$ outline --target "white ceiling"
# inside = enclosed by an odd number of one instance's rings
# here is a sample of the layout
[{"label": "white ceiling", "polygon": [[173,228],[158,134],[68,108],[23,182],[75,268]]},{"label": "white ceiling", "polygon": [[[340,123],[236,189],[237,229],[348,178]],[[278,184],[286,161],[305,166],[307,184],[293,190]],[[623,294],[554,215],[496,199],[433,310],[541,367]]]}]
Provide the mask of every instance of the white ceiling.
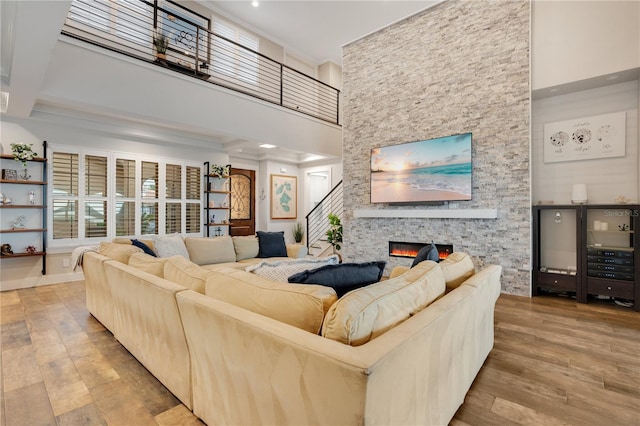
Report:
[{"label": "white ceiling", "polygon": [[438,2],[433,0],[429,1],[380,0],[376,1],[365,0],[347,1],[324,0],[316,1],[299,1],[261,0],[258,7],[253,7],[251,1],[221,1],[207,0],[201,2],[208,7],[285,47],[293,53],[317,64],[321,64],[327,61],[342,65],[342,51],[341,46],[414,14]]},{"label": "white ceiling", "polygon": [[[253,7],[250,1],[229,1],[195,0],[247,28],[281,45],[288,51],[312,63],[321,64],[329,60],[341,66],[342,46],[437,3],[438,1],[411,1],[397,0],[375,1],[296,1],[262,0],[257,8]],[[43,1],[14,1],[0,0],[1,12],[1,79],[3,95],[2,100],[9,99],[8,104],[0,105],[9,116],[26,118],[33,115],[34,109],[49,110],[46,97],[42,96],[41,89],[48,72],[50,62],[71,0]],[[272,155],[300,158],[304,155],[294,141],[288,147],[284,141]],[[257,156],[266,150],[257,147],[259,141],[247,141],[243,142],[243,151]],[[56,106],[61,114],[71,116],[92,111],[76,110],[73,104]],[[110,120],[109,116],[102,116],[100,112],[95,112],[94,120]],[[157,121],[156,127],[167,126],[161,121]],[[232,135],[227,135],[226,141],[235,141]],[[237,146],[229,142],[229,152]],[[130,126],[150,124],[131,122]]]}]

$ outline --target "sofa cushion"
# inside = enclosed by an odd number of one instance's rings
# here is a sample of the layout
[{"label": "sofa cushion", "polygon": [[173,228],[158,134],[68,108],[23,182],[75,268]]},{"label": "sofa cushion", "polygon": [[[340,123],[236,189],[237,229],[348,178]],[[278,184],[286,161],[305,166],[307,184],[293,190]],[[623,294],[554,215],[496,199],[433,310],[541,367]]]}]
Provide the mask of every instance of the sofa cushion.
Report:
[{"label": "sofa cushion", "polygon": [[336,292],[339,298],[348,292],[352,290],[378,282],[381,278],[385,267],[386,261],[371,261],[373,262],[355,263],[331,264],[313,269],[303,271],[289,277],[288,282],[293,283],[316,284],[325,285],[333,288]]},{"label": "sofa cushion", "polygon": [[189,254],[183,240],[182,236],[179,234],[170,234],[172,235],[157,236],[154,242],[155,246],[155,250],[159,258],[160,257],[169,257],[177,255],[183,256],[184,258],[189,259]]},{"label": "sofa cushion", "polygon": [[444,275],[439,265],[432,261],[424,261],[400,276],[393,279],[379,282],[350,292],[338,300],[327,313],[322,328],[322,336],[353,346],[359,346],[371,340],[404,321],[424,308],[445,293],[445,286]]},{"label": "sofa cushion", "polygon": [[229,268],[219,268],[214,271],[210,271],[206,284],[206,295],[214,298],[316,334],[320,331],[325,313],[337,299],[335,291],[329,287],[314,285],[303,285],[274,282],[245,271]]},{"label": "sofa cushion", "polygon": [[229,262],[236,262],[236,255],[232,238],[229,235],[209,238],[203,237],[188,237],[184,239],[185,245],[189,253],[189,259],[194,263],[198,265],[204,265]]},{"label": "sofa cushion", "polygon": [[190,261],[179,255],[168,258],[164,266],[164,278],[168,280],[186,287],[203,294],[205,293],[205,285],[209,272]]},{"label": "sofa cushion", "polygon": [[439,253],[436,245],[432,242],[430,245],[426,245],[420,249],[413,261],[411,267],[413,267],[425,260],[431,260],[439,263]]},{"label": "sofa cushion", "polygon": [[256,236],[232,236],[233,244],[236,256],[236,261],[258,257],[259,249],[259,245],[258,240]]},{"label": "sofa cushion", "polygon": [[263,260],[256,264],[246,267],[245,271],[254,273],[272,281],[283,282],[288,282],[289,277],[306,270],[313,269],[328,265],[336,265],[338,262],[338,255],[321,258],[311,258],[291,259],[271,261],[267,261]]},{"label": "sofa cushion", "polygon": [[447,288],[452,289],[456,288],[469,278],[475,274],[475,270],[473,262],[468,254],[463,252],[453,252],[446,257],[440,264],[444,274]]},{"label": "sofa cushion", "polygon": [[111,259],[118,261],[122,263],[127,264],[130,256],[135,253],[143,253],[143,250],[138,247],[134,246],[130,244],[122,244],[110,242],[101,242],[98,249],[98,253]]},{"label": "sofa cushion", "polygon": [[287,252],[284,237],[284,231],[276,232],[271,232],[257,231],[256,233],[258,238],[259,246],[258,258],[279,257],[287,257]]},{"label": "sofa cushion", "polygon": [[134,253],[129,257],[128,261],[128,265],[133,267],[139,270],[149,273],[161,278],[164,278],[164,265],[168,258],[160,258],[143,253]]}]

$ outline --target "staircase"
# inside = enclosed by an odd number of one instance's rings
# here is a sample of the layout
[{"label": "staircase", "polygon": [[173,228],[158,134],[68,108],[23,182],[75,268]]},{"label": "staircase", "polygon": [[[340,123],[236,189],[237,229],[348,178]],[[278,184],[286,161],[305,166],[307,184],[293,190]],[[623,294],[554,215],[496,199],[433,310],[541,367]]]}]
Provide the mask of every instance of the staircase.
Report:
[{"label": "staircase", "polygon": [[333,247],[327,241],[327,237],[326,233],[330,226],[328,218],[330,212],[342,219],[343,215],[343,183],[341,180],[306,216],[306,224],[307,246],[309,254],[317,257],[322,256],[327,256],[333,253]]}]

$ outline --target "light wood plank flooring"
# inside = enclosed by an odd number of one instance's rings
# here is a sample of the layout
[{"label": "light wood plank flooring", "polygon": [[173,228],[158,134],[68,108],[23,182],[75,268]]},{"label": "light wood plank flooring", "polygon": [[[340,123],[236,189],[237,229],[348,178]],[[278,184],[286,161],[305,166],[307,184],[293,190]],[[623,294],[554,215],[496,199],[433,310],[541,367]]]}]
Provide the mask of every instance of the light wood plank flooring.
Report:
[{"label": "light wood plank flooring", "polygon": [[[539,297],[532,299],[503,295],[498,301],[496,309],[495,346],[451,424],[456,425],[557,425],[640,425],[640,314],[625,308],[595,304],[582,305],[560,297]],[[69,283],[0,293],[1,353],[1,423],[5,425],[195,425],[202,423],[133,358],[86,310],[84,282]]]}]

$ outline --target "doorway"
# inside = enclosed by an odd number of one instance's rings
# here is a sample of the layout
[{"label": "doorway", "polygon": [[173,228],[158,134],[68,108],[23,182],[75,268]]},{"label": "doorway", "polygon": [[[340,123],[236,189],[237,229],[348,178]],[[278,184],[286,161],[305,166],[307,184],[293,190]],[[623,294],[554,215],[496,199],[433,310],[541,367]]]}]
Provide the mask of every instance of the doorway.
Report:
[{"label": "doorway", "polygon": [[255,170],[231,168],[230,174],[231,190],[231,200],[230,233],[231,236],[246,236],[255,234]]}]

